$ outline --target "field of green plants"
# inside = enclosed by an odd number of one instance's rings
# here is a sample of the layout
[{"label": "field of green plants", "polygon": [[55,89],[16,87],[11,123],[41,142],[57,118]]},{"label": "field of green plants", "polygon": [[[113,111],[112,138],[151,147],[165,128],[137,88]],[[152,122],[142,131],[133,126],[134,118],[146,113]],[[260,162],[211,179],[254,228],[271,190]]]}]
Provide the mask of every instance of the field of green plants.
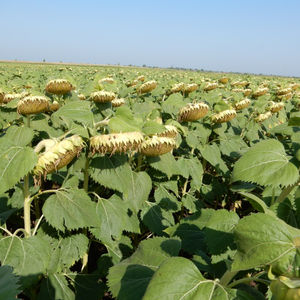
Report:
[{"label": "field of green plants", "polygon": [[97,300],[101,299],[138,300],[295,300],[300,299],[300,78],[289,78],[157,69],[95,66],[0,63],[0,300]]}]

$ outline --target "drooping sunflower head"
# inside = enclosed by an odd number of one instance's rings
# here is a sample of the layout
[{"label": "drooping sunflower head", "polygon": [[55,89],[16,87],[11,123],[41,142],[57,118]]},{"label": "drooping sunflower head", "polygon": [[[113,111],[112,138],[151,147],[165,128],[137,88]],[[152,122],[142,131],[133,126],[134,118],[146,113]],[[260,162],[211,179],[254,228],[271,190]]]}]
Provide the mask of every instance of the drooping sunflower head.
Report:
[{"label": "drooping sunflower head", "polygon": [[[44,177],[48,174],[58,170],[69,164],[75,157],[79,155],[81,151],[84,146],[84,143],[81,137],[76,135],[66,138],[61,141],[52,140],[48,140],[41,146],[45,146],[46,150],[45,152],[40,154],[38,160],[37,164],[34,169],[34,173],[39,179],[43,175]],[[39,150],[44,148],[38,145]]]},{"label": "drooping sunflower head", "polygon": [[184,122],[195,121],[199,119],[204,117],[208,112],[209,110],[209,106],[203,102],[198,102],[200,103],[190,103],[185,106],[179,111],[178,120],[180,122]]},{"label": "drooping sunflower head", "polygon": [[210,82],[206,84],[204,88],[204,91],[210,91],[215,89],[219,87],[218,83],[213,83],[215,82],[210,83]]},{"label": "drooping sunflower head", "polygon": [[103,103],[110,102],[116,98],[116,94],[114,92],[106,91],[96,91],[98,92],[93,92],[90,96],[91,100],[98,103]]},{"label": "drooping sunflower head", "polygon": [[175,148],[176,148],[176,142],[174,138],[165,137],[153,136],[152,137],[147,139],[142,143],[139,151],[143,154],[147,156],[157,156],[165,154],[171,151]]},{"label": "drooping sunflower head", "polygon": [[98,81],[98,85],[99,83],[100,85],[104,83],[114,84],[113,83],[115,82],[113,78],[109,77],[105,77],[107,78],[103,78]]},{"label": "drooping sunflower head", "polygon": [[112,107],[117,107],[121,106],[125,104],[125,100],[122,98],[118,98],[120,99],[115,99],[111,101],[112,105]]},{"label": "drooping sunflower head", "polygon": [[21,96],[23,95],[16,93],[7,93],[9,94],[5,94],[3,99],[3,103],[7,104],[8,103],[15,99],[23,97]]},{"label": "drooping sunflower head", "polygon": [[235,109],[228,109],[215,114],[213,114],[211,118],[212,122],[217,123],[224,123],[230,121],[235,118],[237,114]]},{"label": "drooping sunflower head", "polygon": [[255,119],[256,122],[260,123],[268,119],[272,116],[272,114],[269,110],[268,112],[264,113],[258,115]]},{"label": "drooping sunflower head", "polygon": [[90,144],[91,150],[93,154],[97,152],[101,154],[105,154],[110,153],[110,154],[119,153],[125,153],[129,151],[134,151],[138,150],[138,149],[141,144],[143,140],[143,134],[139,132],[126,132],[124,133],[116,133],[99,135],[95,136],[90,139]]},{"label": "drooping sunflower head", "polygon": [[249,107],[249,106],[251,102],[251,100],[247,98],[244,99],[235,103],[234,106],[235,110],[241,110],[245,108]]},{"label": "drooping sunflower head", "polygon": [[137,77],[137,80],[143,82],[145,81],[145,76],[143,75],[141,75]]},{"label": "drooping sunflower head", "polygon": [[284,102],[273,102],[272,100],[269,104],[269,111],[270,109],[271,113],[275,113],[278,112],[284,108]]},{"label": "drooping sunflower head", "polygon": [[0,104],[3,103],[4,98],[5,94],[5,92],[0,89]]},{"label": "drooping sunflower head", "polygon": [[148,93],[155,89],[157,86],[157,82],[154,80],[150,80],[152,81],[148,81],[142,84],[137,90],[137,92],[141,94],[146,93]]},{"label": "drooping sunflower head", "polygon": [[174,94],[172,93],[177,93],[183,91],[185,87],[185,84],[182,82],[175,84],[171,87],[171,89],[167,91],[167,95]]},{"label": "drooping sunflower head", "polygon": [[59,95],[63,95],[68,93],[71,92],[74,87],[73,86],[68,80],[64,79],[53,79],[55,80],[51,80],[47,83],[45,88],[46,92],[53,94]]},{"label": "drooping sunflower head", "polygon": [[268,94],[269,89],[266,87],[261,87],[263,88],[259,88],[252,93],[252,96],[256,98],[257,97],[265,95],[267,92]]},{"label": "drooping sunflower head", "polygon": [[36,114],[47,111],[49,110],[50,104],[48,98],[44,96],[28,96],[24,98],[23,98],[18,102],[17,106],[17,110],[19,114],[27,115],[32,114]]},{"label": "drooping sunflower head", "polygon": [[198,84],[194,83],[190,83],[192,84],[186,84],[184,88],[184,93],[188,94],[192,92],[197,90],[198,88]]},{"label": "drooping sunflower head", "polygon": [[56,111],[60,108],[60,104],[56,101],[52,101],[54,102],[50,104],[50,111],[55,112]]},{"label": "drooping sunflower head", "polygon": [[292,88],[290,86],[289,88],[279,89],[277,90],[276,94],[279,96],[285,95],[290,93],[292,92]]},{"label": "drooping sunflower head", "polygon": [[219,82],[223,84],[224,84],[228,83],[229,79],[228,77],[223,77],[219,79]]},{"label": "drooping sunflower head", "polygon": [[178,134],[178,131],[176,127],[172,125],[165,125],[165,130],[162,132],[156,135],[159,137],[165,137],[172,138],[176,138]]}]

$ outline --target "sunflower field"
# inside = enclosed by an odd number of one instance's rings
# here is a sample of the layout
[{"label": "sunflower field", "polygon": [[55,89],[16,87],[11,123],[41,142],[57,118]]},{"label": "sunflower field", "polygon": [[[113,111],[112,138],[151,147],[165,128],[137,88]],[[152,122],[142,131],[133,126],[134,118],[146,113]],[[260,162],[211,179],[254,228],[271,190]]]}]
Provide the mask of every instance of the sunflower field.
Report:
[{"label": "sunflower field", "polygon": [[300,298],[300,79],[279,77],[129,67],[47,64],[0,63],[0,300],[97,300],[101,299],[138,300],[293,300]]}]

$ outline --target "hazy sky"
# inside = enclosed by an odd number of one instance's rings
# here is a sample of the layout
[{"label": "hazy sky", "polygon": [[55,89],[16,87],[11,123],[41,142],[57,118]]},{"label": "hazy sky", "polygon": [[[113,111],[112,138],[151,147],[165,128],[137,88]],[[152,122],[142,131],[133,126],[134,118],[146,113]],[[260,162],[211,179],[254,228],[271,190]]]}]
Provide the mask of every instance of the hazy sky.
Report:
[{"label": "hazy sky", "polygon": [[184,1],[170,0],[132,1],[110,0],[104,1],[88,0],[84,1],[54,0],[50,1],[36,0],[0,0],[0,60],[12,60],[55,61],[87,63],[133,65],[145,65],[166,67],[173,66],[222,71],[233,71],[296,76],[300,76],[300,1],[258,0],[224,0],[188,0]]}]

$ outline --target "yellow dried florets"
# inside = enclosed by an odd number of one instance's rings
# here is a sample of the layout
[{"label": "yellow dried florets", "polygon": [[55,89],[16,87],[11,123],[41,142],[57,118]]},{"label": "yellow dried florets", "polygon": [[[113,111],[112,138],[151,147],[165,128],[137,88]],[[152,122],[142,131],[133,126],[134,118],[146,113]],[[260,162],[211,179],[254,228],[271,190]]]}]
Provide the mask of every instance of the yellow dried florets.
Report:
[{"label": "yellow dried florets", "polygon": [[45,88],[46,92],[54,94],[61,95],[71,92],[74,87],[73,86],[68,80],[64,79],[53,79],[55,80],[50,80],[47,84]]},{"label": "yellow dried florets", "polygon": [[113,78],[109,77],[105,78],[103,78],[98,81],[99,84],[106,83],[113,84],[115,82]]},{"label": "yellow dried florets", "polygon": [[198,84],[194,83],[189,84],[185,85],[184,89],[184,93],[185,93],[187,94],[197,90],[198,88]]},{"label": "yellow dried florets", "polygon": [[266,87],[262,88],[259,88],[255,91],[253,92],[252,96],[254,97],[258,97],[266,94],[266,93],[270,90]]},{"label": "yellow dried florets", "polygon": [[172,93],[177,93],[184,90],[185,86],[186,85],[182,82],[175,84],[171,87],[171,89],[167,91],[167,95],[174,94]]},{"label": "yellow dried florets", "polygon": [[222,123],[230,121],[235,118],[237,114],[235,110],[233,109],[229,109],[213,115],[212,116],[211,118],[212,122],[217,123]]},{"label": "yellow dried florets", "polygon": [[218,81],[223,84],[224,84],[228,83],[229,79],[228,77],[223,77],[218,80]]},{"label": "yellow dried florets", "polygon": [[269,110],[268,112],[264,113],[258,115],[255,119],[256,122],[262,122],[268,119],[272,116],[272,114]]},{"label": "yellow dried florets", "polygon": [[279,96],[288,94],[292,92],[292,88],[287,88],[283,89],[280,89],[275,93]]},{"label": "yellow dried florets", "polygon": [[176,147],[176,143],[175,139],[172,138],[164,137],[153,136],[143,142],[140,148],[140,152],[145,155],[148,156],[157,156],[165,154],[171,151]]},{"label": "yellow dried florets", "polygon": [[81,137],[76,135],[64,139],[63,141],[49,140],[45,140],[41,142],[37,146],[35,151],[38,152],[45,147],[46,151],[39,156],[37,164],[33,171],[36,176],[40,179],[43,174],[44,177],[48,174],[58,170],[69,164],[75,157],[79,155],[81,151],[84,146],[84,143]]},{"label": "yellow dried florets", "polygon": [[19,114],[27,115],[32,114],[36,114],[42,112],[48,111],[49,109],[50,104],[48,100],[49,99],[44,96],[28,96],[24,98],[23,98],[18,102],[17,106],[17,110]]},{"label": "yellow dried florets", "polygon": [[176,137],[178,133],[178,131],[176,127],[172,125],[165,125],[165,130],[162,132],[156,135],[160,137],[176,138]]},{"label": "yellow dried florets", "polygon": [[244,99],[234,104],[235,111],[236,110],[241,110],[248,107],[249,106],[251,102],[250,99],[246,99],[248,98]]},{"label": "yellow dried florets", "polygon": [[13,100],[19,98],[23,97],[20,95],[22,94],[13,93],[15,94],[5,94],[3,99],[3,103],[8,103]]},{"label": "yellow dried florets", "polygon": [[203,117],[207,114],[209,110],[209,106],[206,104],[202,102],[198,103],[190,103],[185,106],[179,111],[178,120],[180,122],[184,122],[195,121]]},{"label": "yellow dried florets", "polygon": [[102,154],[111,153],[111,154],[118,153],[125,153],[128,151],[136,151],[139,147],[143,141],[143,134],[139,132],[126,132],[124,133],[117,133],[101,135],[95,136],[90,139],[90,146],[93,154],[97,152]]},{"label": "yellow dried florets", "polygon": [[284,103],[282,102],[276,102],[278,103],[271,101],[270,104],[269,110],[273,113],[274,113],[278,112],[284,108]]},{"label": "yellow dried florets", "polygon": [[113,107],[118,107],[125,104],[125,100],[122,98],[118,99],[115,99],[111,101]]},{"label": "yellow dried florets", "polygon": [[92,93],[90,97],[94,102],[101,103],[110,102],[116,98],[116,94],[112,92],[106,91],[99,91]]},{"label": "yellow dried florets", "polygon": [[150,92],[156,88],[157,86],[157,82],[154,80],[150,80],[152,81],[148,81],[141,85],[137,90],[138,93],[143,94],[141,93],[146,93]]},{"label": "yellow dried florets", "polygon": [[204,91],[210,91],[215,89],[219,87],[218,84],[219,83],[207,83],[204,88]]}]

